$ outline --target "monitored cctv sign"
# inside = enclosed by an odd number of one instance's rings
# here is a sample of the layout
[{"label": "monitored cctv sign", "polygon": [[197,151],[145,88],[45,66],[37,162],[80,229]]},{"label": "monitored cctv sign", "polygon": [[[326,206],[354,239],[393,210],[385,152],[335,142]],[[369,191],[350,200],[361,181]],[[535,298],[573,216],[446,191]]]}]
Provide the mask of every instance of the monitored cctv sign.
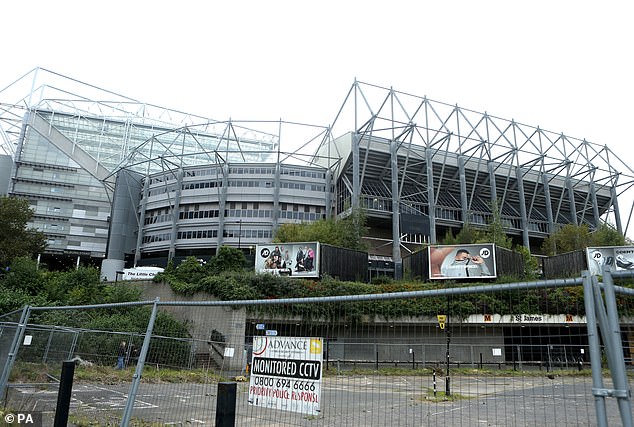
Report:
[{"label": "monitored cctv sign", "polygon": [[323,369],[322,338],[285,337],[255,336],[253,343],[253,353],[249,391],[248,403],[252,405],[313,415],[320,414],[322,367]]}]

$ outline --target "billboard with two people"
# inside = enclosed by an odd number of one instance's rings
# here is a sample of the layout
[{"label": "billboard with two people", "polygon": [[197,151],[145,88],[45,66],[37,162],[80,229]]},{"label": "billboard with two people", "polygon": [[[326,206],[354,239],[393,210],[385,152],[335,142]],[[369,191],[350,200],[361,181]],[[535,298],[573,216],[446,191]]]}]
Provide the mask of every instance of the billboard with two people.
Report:
[{"label": "billboard with two people", "polygon": [[262,245],[258,245],[256,249],[255,267],[255,271],[260,273],[264,272],[277,275],[307,277],[319,277],[319,242],[298,243],[294,242],[292,243],[283,243]]},{"label": "billboard with two people", "polygon": [[496,278],[495,245],[490,243],[483,244],[447,245],[433,245],[428,248],[429,262],[429,277],[432,279],[441,279]]}]

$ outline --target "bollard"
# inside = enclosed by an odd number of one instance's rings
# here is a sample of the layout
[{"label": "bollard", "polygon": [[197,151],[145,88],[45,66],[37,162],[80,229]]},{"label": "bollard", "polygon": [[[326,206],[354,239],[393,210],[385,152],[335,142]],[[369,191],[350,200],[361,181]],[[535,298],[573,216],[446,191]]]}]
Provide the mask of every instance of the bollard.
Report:
[{"label": "bollard", "polygon": [[445,389],[445,393],[446,397],[449,397],[451,395],[450,380],[451,380],[449,376],[446,377]]},{"label": "bollard", "polygon": [[69,409],[72,393],[72,389],[75,366],[75,362],[71,361],[64,361],[62,368],[57,403],[54,421],[54,427],[63,427],[67,426],[69,414]]},{"label": "bollard", "polygon": [[436,377],[436,373],[434,370],[433,375],[433,392],[435,398],[437,393]]},{"label": "bollard", "polygon": [[228,382],[218,382],[218,388],[216,410],[216,420],[215,427],[235,427],[236,401],[237,384]]}]

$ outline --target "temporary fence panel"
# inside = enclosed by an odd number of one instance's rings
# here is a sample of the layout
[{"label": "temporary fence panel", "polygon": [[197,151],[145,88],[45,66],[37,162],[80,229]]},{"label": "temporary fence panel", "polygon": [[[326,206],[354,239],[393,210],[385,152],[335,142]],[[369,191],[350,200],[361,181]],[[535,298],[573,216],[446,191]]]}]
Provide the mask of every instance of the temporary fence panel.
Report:
[{"label": "temporary fence panel", "polygon": [[[278,300],[238,301],[159,301],[113,306],[33,308],[24,335],[31,337],[28,345],[21,341],[7,383],[7,408],[26,410],[36,408],[52,421],[62,360],[77,360],[70,414],[71,423],[155,425],[214,424],[219,382],[237,382],[236,425],[315,426],[451,426],[496,425],[500,426],[597,425],[597,389],[593,382],[582,278],[517,284],[483,285],[388,294]],[[631,361],[630,295],[618,293],[625,361]],[[98,311],[104,320],[100,330],[75,328],[46,322],[69,316],[85,316]],[[18,329],[15,312],[2,322],[1,342],[10,342]],[[124,329],[115,320],[121,310],[138,310],[139,323]],[[607,422],[620,424],[619,399],[605,400]],[[620,394],[607,370],[601,377],[607,394]],[[119,357],[123,357],[123,369],[116,369]],[[604,359],[603,347],[595,348]]]}]

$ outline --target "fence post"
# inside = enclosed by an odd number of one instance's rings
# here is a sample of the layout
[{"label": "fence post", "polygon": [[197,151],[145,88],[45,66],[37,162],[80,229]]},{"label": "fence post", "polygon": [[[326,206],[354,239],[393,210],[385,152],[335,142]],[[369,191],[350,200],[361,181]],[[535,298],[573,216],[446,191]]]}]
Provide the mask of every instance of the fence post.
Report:
[{"label": "fence post", "polygon": [[75,331],[73,335],[73,339],[69,350],[68,358],[69,360],[73,358],[73,355],[77,346],[77,342],[79,337],[80,332],[76,331]]},{"label": "fence post", "polygon": [[237,387],[237,383],[221,382],[218,385],[218,389],[216,407],[216,412],[215,427],[231,427],[235,426],[236,403]]},{"label": "fence post", "polygon": [[141,378],[142,372],[152,336],[153,329],[158,309],[159,297],[156,297],[148,324],[135,371],[123,414],[120,426],[123,427],[127,427],[130,421],[133,409],[134,409],[134,403]]},{"label": "fence post", "polygon": [[634,423],[632,416],[632,411],[630,397],[630,391],[627,379],[620,327],[618,317],[618,311],[615,294],[614,285],[610,271],[604,271],[603,279],[604,285],[604,294],[607,314],[609,339],[607,340],[606,345],[609,349],[608,353],[610,364],[610,369],[615,389],[614,394],[617,400],[622,422],[624,427],[632,427]]},{"label": "fence post", "polygon": [[62,367],[59,389],[55,414],[54,421],[54,427],[63,427],[67,426],[69,412],[69,408],[72,395],[72,389],[75,366],[75,361],[64,361]]},{"label": "fence post", "polygon": [[45,349],[42,359],[42,363],[45,364],[47,360],[49,350],[52,342],[55,329],[54,328],[50,330],[49,335]]},{"label": "fence post", "polygon": [[592,277],[588,271],[583,271],[582,273],[584,292],[584,301],[586,316],[586,320],[592,378],[592,391],[594,396],[596,417],[597,417],[597,423],[599,427],[607,427],[607,418],[605,396],[596,393],[595,390],[603,389],[603,382],[601,368],[601,354],[597,326],[597,320],[595,312],[594,290],[593,289]]},{"label": "fence post", "polygon": [[23,310],[15,332],[14,336],[2,374],[0,377],[0,397],[4,400],[6,396],[8,379],[17,355],[18,350],[22,341],[31,310],[30,306],[25,306]]},{"label": "fence post", "polygon": [[375,370],[377,370],[378,372],[379,366],[379,351],[378,346],[376,342],[374,342],[373,348],[374,346],[375,360]]},{"label": "fence post", "polygon": [[446,377],[445,390],[445,394],[448,398],[451,394],[450,381],[450,369],[449,365],[450,359],[450,344],[451,334],[449,330],[447,328],[446,334],[447,338],[446,351]]}]

